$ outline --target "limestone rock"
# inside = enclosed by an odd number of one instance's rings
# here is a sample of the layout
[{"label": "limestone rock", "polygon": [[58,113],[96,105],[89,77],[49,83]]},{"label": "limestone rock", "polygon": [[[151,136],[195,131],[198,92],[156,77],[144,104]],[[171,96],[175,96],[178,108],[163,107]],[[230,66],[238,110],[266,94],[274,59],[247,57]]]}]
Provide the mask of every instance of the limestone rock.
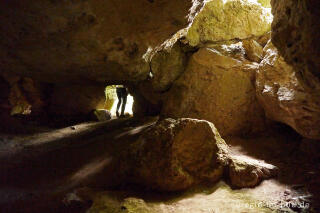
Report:
[{"label": "limestone rock", "polygon": [[256,0],[264,7],[271,8],[271,4],[270,1],[272,0]]},{"label": "limestone rock", "polygon": [[111,119],[112,117],[110,111],[102,109],[98,109],[94,111],[95,116],[98,121],[107,121]]},{"label": "limestone rock", "polygon": [[298,80],[297,74],[291,66],[287,64],[279,54],[277,49],[270,43],[265,48],[266,54],[260,66],[256,76],[256,87],[258,100],[265,110],[267,115],[270,119],[288,124],[299,133],[305,137],[313,139],[320,139],[320,89],[309,89]]},{"label": "limestone rock", "polygon": [[263,58],[263,53],[264,55],[263,48],[259,43],[252,39],[248,39],[250,40],[246,40],[242,41],[243,47],[245,48],[246,52],[246,56],[248,59],[249,60],[255,62],[260,63]]},{"label": "limestone rock", "polygon": [[[160,191],[178,191],[185,190],[200,183],[216,183],[224,177],[230,176],[231,184],[236,187],[252,187],[257,185],[264,179],[272,177],[276,174],[276,167],[250,158],[246,156],[233,154],[212,123],[204,120],[199,120],[187,118],[175,119],[168,118],[156,122],[145,128],[140,126],[138,129],[128,131],[128,133],[139,132],[133,139],[131,136],[130,141],[117,141],[114,146],[110,151],[110,156],[106,159],[104,164],[96,160],[93,162],[98,162],[102,164],[99,172],[96,172],[96,177],[92,176],[88,177],[87,183],[95,184],[103,181],[104,186],[116,186],[119,184],[136,184],[145,188]],[[146,206],[142,203],[138,202],[139,206]]]},{"label": "limestone rock", "polygon": [[186,63],[186,59],[187,59],[185,54],[182,50],[180,42],[176,42],[171,48],[165,49],[159,52],[153,57],[151,61],[152,79],[151,78],[152,87],[155,91],[159,92],[167,90],[171,86],[172,82],[176,80],[180,75],[184,71]]},{"label": "limestone rock", "polygon": [[180,119],[176,120],[170,119],[165,119],[156,124],[141,135],[138,140],[128,147],[129,157],[127,154],[126,159],[129,159],[134,163],[129,166],[132,168],[133,181],[137,183],[142,184],[154,189],[165,191],[174,191],[186,189],[194,185],[204,181],[209,182],[216,182],[222,177],[224,168],[228,162],[227,154],[229,149],[212,123],[203,120],[187,119]]},{"label": "limestone rock", "polygon": [[105,94],[106,100],[105,102],[104,109],[106,109],[110,111],[112,108],[112,107],[117,99],[116,90],[116,86],[114,85],[110,85],[112,86],[107,86],[105,89]]},{"label": "limestone rock", "polygon": [[27,99],[18,82],[16,82],[12,85],[11,86],[9,100],[10,104],[12,108],[10,114],[13,115],[18,115],[16,114],[25,115],[30,114],[31,112],[32,105],[31,104]]},{"label": "limestone rock", "polygon": [[271,31],[267,33],[262,36],[261,36],[255,40],[264,48],[268,42],[271,38]]},{"label": "limestone rock", "polygon": [[245,59],[244,60],[245,52],[240,43],[236,44],[224,45],[218,45],[211,48],[202,48],[192,56],[186,70],[174,84],[172,88],[163,102],[162,116],[178,118],[181,117],[187,117],[207,120],[214,123],[221,135],[238,135],[256,132],[264,129],[264,114],[263,110],[259,105],[256,99],[254,84],[255,69],[258,69],[258,64],[253,64]]},{"label": "limestone rock", "polygon": [[45,101],[44,92],[45,90],[43,86],[37,82],[36,82],[29,78],[23,78],[18,76],[5,74],[4,76],[5,80],[9,83],[10,87],[10,91],[8,99],[10,106],[11,111],[10,114],[13,115],[20,114],[24,115],[32,113],[34,115],[40,115],[43,110],[46,104]]},{"label": "limestone rock", "polygon": [[88,115],[92,110],[97,109],[103,109],[105,102],[105,95],[104,91],[105,87],[103,86],[83,86],[79,85],[72,86],[68,85],[62,86],[56,85],[51,98],[50,109],[49,108],[50,113],[57,116],[57,118],[62,117],[66,117],[81,116]]},{"label": "limestone rock", "polygon": [[272,41],[279,50],[281,57],[282,55],[287,63],[293,66],[297,73],[297,76],[301,82],[314,87],[319,84],[313,80],[317,77],[320,80],[320,18],[320,5],[318,0],[303,0],[299,1],[293,0],[282,0],[284,1],[271,0],[272,8],[272,12],[274,16],[274,20],[272,24]]},{"label": "limestone rock", "polygon": [[277,173],[278,168],[274,166],[254,159],[250,159],[249,157],[243,156],[233,156],[232,155],[231,160],[229,167],[229,175],[232,186],[241,188],[248,187],[254,187],[258,185],[262,180],[267,179],[271,177],[274,177]]},{"label": "limestone rock", "polygon": [[40,0],[31,2],[19,1],[0,1],[0,70],[23,76],[29,76],[38,80],[56,83],[82,83],[90,81],[111,82],[136,81],[145,79],[149,73],[149,65],[142,59],[148,48],[153,48],[159,45],[179,30],[187,26],[201,7],[203,1],[181,0],[173,1],[169,0],[159,1],[135,0],[101,1],[90,0],[86,1],[65,1]]},{"label": "limestone rock", "polygon": [[191,46],[196,46],[207,43],[221,41],[225,41],[235,39],[244,39],[256,36],[260,36],[270,31],[272,19],[271,12],[257,3],[252,1],[234,0],[213,0],[207,2],[202,10],[196,17],[188,31],[186,38]]}]

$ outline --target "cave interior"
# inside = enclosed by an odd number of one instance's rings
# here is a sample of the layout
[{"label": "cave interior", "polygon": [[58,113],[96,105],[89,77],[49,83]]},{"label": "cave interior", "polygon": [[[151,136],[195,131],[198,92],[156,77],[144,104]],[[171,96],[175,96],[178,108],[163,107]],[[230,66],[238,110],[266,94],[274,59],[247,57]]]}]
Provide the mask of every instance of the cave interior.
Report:
[{"label": "cave interior", "polygon": [[0,0],[0,213],[35,213],[39,212],[66,213],[251,213],[269,212],[290,213],[320,212],[320,5],[316,0],[116,0],[103,1],[91,0],[73,1],[35,0],[31,2],[14,0]]}]

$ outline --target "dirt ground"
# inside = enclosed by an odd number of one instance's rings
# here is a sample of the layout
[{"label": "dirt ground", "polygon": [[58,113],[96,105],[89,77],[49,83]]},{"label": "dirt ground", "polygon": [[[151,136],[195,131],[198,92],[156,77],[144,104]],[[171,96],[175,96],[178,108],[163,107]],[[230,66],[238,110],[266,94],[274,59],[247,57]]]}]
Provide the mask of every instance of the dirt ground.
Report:
[{"label": "dirt ground", "polygon": [[[112,161],[110,153],[116,151],[115,144],[119,147],[119,143],[125,145],[136,138],[143,129],[153,124],[157,118],[147,118],[143,120],[137,120],[133,118],[128,118],[101,122],[84,123],[60,129],[50,129],[42,128],[29,134],[19,135],[0,135],[0,212],[7,212],[104,212],[173,213],[212,213],[253,212],[320,212],[320,156],[317,151],[320,147],[319,141],[313,141],[301,138],[290,129],[281,126],[276,130],[257,137],[229,137],[225,139],[234,155],[240,154],[252,159],[262,160],[279,167],[279,174],[277,178],[264,181],[257,187],[248,189],[230,189],[227,179],[212,186],[202,186],[179,193],[159,193],[141,190],[135,186],[120,185],[111,188],[103,184],[107,177],[101,175],[101,171]],[[80,199],[76,193],[72,193],[80,189],[86,192]]]}]

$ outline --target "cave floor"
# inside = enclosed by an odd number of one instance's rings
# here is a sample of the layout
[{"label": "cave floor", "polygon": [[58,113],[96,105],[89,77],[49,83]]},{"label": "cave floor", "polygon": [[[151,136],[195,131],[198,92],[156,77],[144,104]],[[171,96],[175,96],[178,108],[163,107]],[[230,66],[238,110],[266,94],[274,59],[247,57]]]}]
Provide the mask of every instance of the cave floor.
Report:
[{"label": "cave floor", "polygon": [[[92,205],[90,212],[113,212],[192,213],[273,212],[320,212],[320,165],[318,152],[319,147],[318,143],[302,139],[291,131],[277,131],[257,137],[227,137],[223,139],[229,144],[232,154],[244,155],[250,158],[259,159],[279,167],[279,174],[277,178],[263,181],[258,187],[246,189],[231,189],[228,184],[228,180],[223,180],[212,186],[199,186],[185,192],[175,193],[160,193],[141,191],[132,186],[120,186],[115,189],[102,187],[105,176],[101,176],[101,170],[111,161],[110,152],[114,151],[114,143],[120,143],[124,145],[138,137],[141,131],[156,122],[157,118],[148,118],[142,119],[127,118],[113,120],[106,122],[96,122],[84,123],[60,129],[42,129],[37,133],[21,135],[0,135],[0,212],[84,212]],[[80,191],[85,201],[80,202],[74,190]]]}]

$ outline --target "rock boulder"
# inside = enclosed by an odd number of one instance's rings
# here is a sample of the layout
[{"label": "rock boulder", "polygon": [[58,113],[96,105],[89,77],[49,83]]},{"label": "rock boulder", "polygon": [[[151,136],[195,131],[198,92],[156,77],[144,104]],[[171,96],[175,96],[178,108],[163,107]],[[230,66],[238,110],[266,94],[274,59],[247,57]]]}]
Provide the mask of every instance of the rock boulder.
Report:
[{"label": "rock boulder", "polygon": [[203,120],[187,119],[166,119],[159,122],[154,126],[142,134],[139,139],[128,147],[129,159],[133,162],[130,166],[133,174],[133,181],[140,184],[146,185],[151,188],[164,191],[174,191],[186,189],[196,184],[203,182],[215,182],[222,178],[224,168],[228,163],[228,147],[212,123]]},{"label": "rock boulder", "polygon": [[257,97],[261,105],[265,110],[266,114],[270,119],[288,124],[290,126],[303,136],[312,139],[320,139],[320,88],[311,88],[299,81],[296,73],[292,66],[288,65],[279,54],[277,49],[270,42],[265,48],[266,55],[260,65],[256,77],[256,85]]},{"label": "rock boulder", "polygon": [[245,51],[240,43],[234,44],[216,45],[210,48],[202,48],[191,57],[185,72],[174,83],[163,102],[163,108],[161,113],[163,117],[174,117],[172,118],[187,117],[207,120],[215,124],[221,135],[238,135],[257,132],[263,130],[265,125],[264,112],[257,102],[255,92],[254,81],[255,71],[258,67],[258,63],[253,63],[245,59]]},{"label": "rock boulder", "polygon": [[272,19],[271,12],[256,2],[251,1],[233,0],[213,0],[207,2],[202,10],[196,17],[188,31],[186,38],[191,46],[196,46],[219,41],[225,41],[235,39],[243,39],[255,36],[260,36],[270,31]]}]

